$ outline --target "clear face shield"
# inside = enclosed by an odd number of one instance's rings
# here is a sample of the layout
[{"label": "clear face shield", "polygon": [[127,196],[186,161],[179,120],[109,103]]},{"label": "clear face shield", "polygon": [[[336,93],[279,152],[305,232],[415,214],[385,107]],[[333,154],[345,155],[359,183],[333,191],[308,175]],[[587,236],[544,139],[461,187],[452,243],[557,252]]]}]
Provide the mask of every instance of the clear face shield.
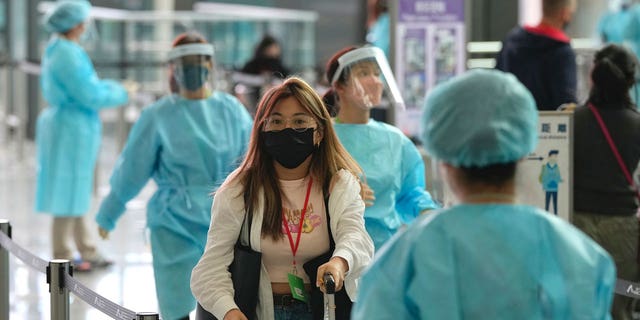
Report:
[{"label": "clear face shield", "polygon": [[97,29],[95,20],[91,17],[90,17],[82,23],[84,29],[82,33],[79,38],[79,42],[84,48],[89,50],[94,49],[98,44],[100,39],[98,29]]},{"label": "clear face shield", "polygon": [[210,44],[196,43],[198,44],[187,44],[177,46],[170,51],[168,55],[171,75],[170,85],[172,93],[176,93],[188,99],[203,99],[208,97],[213,91],[214,68],[214,47]]},{"label": "clear face shield", "polygon": [[[342,91],[341,98],[362,108],[385,107],[392,107],[404,109],[404,102],[388,62],[382,50],[376,47],[364,47],[347,52],[338,59],[339,66],[335,73],[331,83]],[[344,82],[338,81],[342,78]]]}]

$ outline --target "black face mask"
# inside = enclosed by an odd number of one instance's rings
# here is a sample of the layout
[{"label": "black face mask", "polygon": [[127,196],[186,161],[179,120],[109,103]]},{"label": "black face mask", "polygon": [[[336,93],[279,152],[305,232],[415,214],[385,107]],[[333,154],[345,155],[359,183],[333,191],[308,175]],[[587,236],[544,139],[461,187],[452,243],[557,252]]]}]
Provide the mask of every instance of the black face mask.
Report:
[{"label": "black face mask", "polygon": [[272,131],[262,132],[265,147],[267,152],[279,163],[284,167],[290,169],[296,168],[304,162],[308,156],[312,154],[315,149],[313,138],[314,128],[309,128],[300,132],[290,128],[279,131]]}]

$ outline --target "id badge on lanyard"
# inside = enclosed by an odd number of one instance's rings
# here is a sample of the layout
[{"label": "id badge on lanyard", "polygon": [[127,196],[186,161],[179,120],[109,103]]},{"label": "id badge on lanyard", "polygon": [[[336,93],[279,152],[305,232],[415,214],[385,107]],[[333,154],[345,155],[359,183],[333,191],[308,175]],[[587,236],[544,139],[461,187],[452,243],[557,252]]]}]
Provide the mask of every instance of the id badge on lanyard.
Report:
[{"label": "id badge on lanyard", "polygon": [[304,203],[301,213],[297,237],[295,243],[294,241],[289,226],[283,211],[283,223],[287,234],[293,258],[292,263],[292,272],[287,274],[292,297],[303,302],[308,302],[308,294],[306,293],[303,279],[297,275],[297,271],[296,254],[300,243],[303,225],[312,185],[312,178],[310,178],[308,185]]}]

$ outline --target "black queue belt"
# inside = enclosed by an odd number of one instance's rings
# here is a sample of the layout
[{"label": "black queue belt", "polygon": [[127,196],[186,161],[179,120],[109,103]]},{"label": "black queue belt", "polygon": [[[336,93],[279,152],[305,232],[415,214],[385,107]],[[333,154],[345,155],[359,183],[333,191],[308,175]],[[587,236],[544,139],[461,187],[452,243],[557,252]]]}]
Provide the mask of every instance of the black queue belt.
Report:
[{"label": "black queue belt", "polygon": [[[137,313],[121,306],[107,299],[84,285],[73,277],[72,271],[60,277],[62,285],[79,298],[108,316],[114,319],[123,320],[158,319],[158,313]],[[50,270],[50,263],[34,255],[17,244],[13,242],[9,235],[11,234],[9,226],[8,236],[5,232],[0,231],[0,245],[27,265],[41,273],[47,275],[48,284],[52,276],[47,272]],[[53,260],[57,262],[62,260]]]},{"label": "black queue belt", "polygon": [[617,278],[615,288],[615,293],[619,295],[630,297],[636,299],[640,299],[640,283],[634,283],[626,280],[618,279]]}]

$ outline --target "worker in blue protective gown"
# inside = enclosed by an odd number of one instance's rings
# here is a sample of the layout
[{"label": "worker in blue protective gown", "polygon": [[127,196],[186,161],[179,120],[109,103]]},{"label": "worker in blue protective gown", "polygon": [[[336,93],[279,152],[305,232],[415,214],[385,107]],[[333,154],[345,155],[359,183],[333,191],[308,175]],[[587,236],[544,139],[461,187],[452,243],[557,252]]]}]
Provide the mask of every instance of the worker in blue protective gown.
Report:
[{"label": "worker in blue protective gown", "polygon": [[623,35],[625,44],[629,45],[637,57],[640,56],[640,4],[635,4],[631,3],[629,7],[626,11],[628,16],[627,21],[623,27],[624,31]]},{"label": "worker in blue protective gown", "polygon": [[532,206],[517,204],[514,179],[518,161],[534,150],[537,143],[537,115],[535,102],[529,91],[512,75],[493,70],[475,70],[434,88],[427,99],[423,122],[425,147],[429,153],[442,162],[439,168],[458,203],[450,208],[422,217],[390,241],[380,252],[360,282],[361,287],[351,316],[355,319],[611,319],[609,312],[615,285],[615,267],[610,256],[587,236],[563,220]]},{"label": "worker in blue protective gown", "polygon": [[87,271],[94,267],[110,264],[97,251],[94,242],[86,228],[83,218],[89,209],[93,186],[94,171],[101,139],[101,124],[98,112],[102,108],[119,106],[128,102],[128,94],[124,87],[116,81],[99,79],[88,55],[79,43],[85,29],[85,22],[88,18],[91,7],[87,1],[63,1],[57,3],[45,16],[43,21],[47,31],[56,33],[48,43],[42,59],[41,85],[43,95],[49,106],[38,115],[36,128],[37,168],[35,210],[39,212],[46,212],[53,215],[52,234],[53,258],[74,260],[74,252],[67,243],[68,238],[72,236],[83,261],[76,262],[76,271]]},{"label": "worker in blue protective gown", "polygon": [[332,88],[325,96],[325,103],[338,108],[334,121],[334,128],[342,143],[363,169],[363,198],[367,206],[365,213],[365,226],[373,241],[377,250],[404,224],[408,224],[421,213],[437,208],[429,193],[425,190],[425,169],[423,159],[414,144],[397,127],[370,119],[370,109],[381,104],[383,92],[395,106],[402,103],[402,98],[393,94],[398,91],[384,55],[380,49],[375,47],[348,47],[336,53],[327,64],[327,77],[332,84]]},{"label": "worker in blue protective gown", "polygon": [[603,43],[609,43],[622,44],[625,40],[625,35],[632,15],[631,10],[631,0],[619,0],[617,1],[610,1],[610,10],[603,14],[597,25],[597,31],[600,38]]},{"label": "worker in blue protective gown", "polygon": [[367,42],[383,50],[387,58],[389,57],[390,45],[390,18],[388,10],[389,5],[387,0],[376,0],[372,14],[375,16],[375,21],[369,26],[366,38]]},{"label": "worker in blue protective gown", "polygon": [[102,203],[96,219],[100,235],[106,238],[124,212],[126,203],[138,194],[151,177],[159,187],[149,202],[147,209],[147,224],[150,234],[156,290],[162,319],[186,319],[196,305],[190,289],[191,271],[203,253],[210,223],[210,211],[212,204],[212,192],[241,161],[247,146],[252,125],[252,121],[244,106],[232,96],[222,92],[212,91],[209,81],[213,67],[213,47],[198,34],[183,34],[176,39],[169,56],[172,73],[179,92],[165,97],[145,109],[133,127],[125,147],[110,178],[111,191]]}]

